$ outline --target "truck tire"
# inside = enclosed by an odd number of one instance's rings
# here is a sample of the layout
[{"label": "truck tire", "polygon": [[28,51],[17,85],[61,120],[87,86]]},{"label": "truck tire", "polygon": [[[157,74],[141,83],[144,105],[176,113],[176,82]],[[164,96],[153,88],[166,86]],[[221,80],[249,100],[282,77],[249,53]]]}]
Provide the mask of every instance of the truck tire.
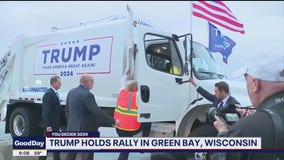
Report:
[{"label": "truck tire", "polygon": [[213,124],[205,123],[201,125],[192,130],[189,136],[190,137],[216,137],[218,133],[218,132],[214,126]]},{"label": "truck tire", "polygon": [[32,130],[31,126],[32,120],[31,116],[31,112],[24,108],[16,108],[12,113],[10,117],[9,123],[9,127],[10,131],[12,137],[23,136],[30,136],[31,134],[31,130]]},{"label": "truck tire", "polygon": [[207,113],[209,109],[212,106],[205,105],[201,105],[203,106],[197,106],[191,110],[187,113],[186,114],[183,118],[181,122],[176,136],[179,137],[190,137],[190,135],[194,128],[199,126],[194,126],[196,120],[197,120],[202,123],[200,123],[201,125],[204,121],[204,124],[206,124],[205,122],[207,117]]},{"label": "truck tire", "polygon": [[[178,137],[192,137],[192,133],[199,133],[194,130],[193,127],[196,127],[195,124],[195,121],[204,122],[206,121],[207,113],[210,106],[206,105],[201,105],[203,106],[197,106],[188,112],[183,118],[179,127],[178,131],[176,135]],[[195,155],[195,152],[182,152],[176,153],[172,153],[172,156],[176,158],[174,159],[185,160],[190,159],[194,159]],[[203,122],[199,124],[202,126]],[[197,127],[198,129],[200,126]],[[202,128],[204,127],[200,127]]]}]

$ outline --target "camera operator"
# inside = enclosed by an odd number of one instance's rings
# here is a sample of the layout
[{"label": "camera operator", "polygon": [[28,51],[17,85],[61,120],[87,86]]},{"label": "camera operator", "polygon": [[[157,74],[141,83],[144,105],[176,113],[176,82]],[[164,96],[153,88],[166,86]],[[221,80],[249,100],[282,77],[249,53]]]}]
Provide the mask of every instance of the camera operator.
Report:
[{"label": "camera operator", "polygon": [[[214,95],[210,93],[199,85],[197,84],[193,78],[190,78],[189,81],[192,85],[194,85],[197,90],[197,92],[207,99],[209,101],[213,102],[213,107],[222,107],[226,106],[230,104],[240,104],[234,97],[230,95],[229,85],[226,82],[222,81],[219,82],[215,84]],[[211,124],[207,124],[209,125],[204,125],[192,131],[190,135],[192,137],[216,137],[218,133],[214,126]]]},{"label": "camera operator", "polygon": [[[216,122],[215,120],[214,125],[218,131],[218,137],[261,137],[261,144],[263,149],[269,149],[284,148],[284,56],[280,54],[274,59],[262,57],[250,66],[243,72],[246,80],[248,94],[252,104],[256,111],[254,114],[242,118],[229,129],[226,126],[218,116],[215,116]],[[236,152],[218,153],[214,153],[213,159],[224,159],[231,160],[235,159],[250,160],[279,160],[284,159],[284,152],[278,152],[271,150],[268,152]]]}]

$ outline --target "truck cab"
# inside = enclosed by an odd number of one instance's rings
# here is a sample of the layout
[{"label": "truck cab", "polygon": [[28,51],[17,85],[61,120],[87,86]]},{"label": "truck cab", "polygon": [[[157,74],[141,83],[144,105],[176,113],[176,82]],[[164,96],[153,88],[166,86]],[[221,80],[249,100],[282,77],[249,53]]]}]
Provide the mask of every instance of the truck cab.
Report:
[{"label": "truck cab", "polygon": [[[139,61],[136,61],[135,68],[135,75],[140,87],[140,97],[138,101],[139,111],[139,120],[142,122],[165,122],[174,124],[175,128],[175,136],[189,136],[191,131],[198,127],[206,124],[207,113],[208,109],[212,106],[210,102],[197,93],[196,88],[192,85],[188,83],[184,83],[191,77],[197,80],[199,84],[205,88],[210,92],[214,92],[214,84],[219,81],[225,81],[230,85],[230,89],[234,97],[238,99],[242,105],[249,105],[250,103],[246,92],[245,85],[238,82],[235,82],[228,80],[226,75],[224,75],[218,67],[210,51],[203,45],[192,40],[192,34],[187,34],[180,36],[163,33],[156,31],[150,30],[137,32],[141,35],[135,37],[144,37],[143,41],[137,41],[139,47],[136,56]],[[143,42],[145,44],[139,44],[139,42]],[[141,50],[145,52],[140,53]]]}]

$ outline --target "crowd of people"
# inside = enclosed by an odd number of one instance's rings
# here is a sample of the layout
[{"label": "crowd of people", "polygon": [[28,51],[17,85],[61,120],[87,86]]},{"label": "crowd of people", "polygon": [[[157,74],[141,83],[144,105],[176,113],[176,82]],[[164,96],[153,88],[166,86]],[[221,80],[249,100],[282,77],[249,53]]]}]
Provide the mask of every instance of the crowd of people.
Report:
[{"label": "crowd of people", "polygon": [[[230,127],[219,116],[215,115],[214,123],[198,130],[193,130],[190,137],[261,137],[262,142],[260,146],[264,149],[272,149],[272,152],[214,152],[210,154],[210,159],[223,160],[223,159],[230,160],[236,159],[241,160],[279,160],[284,159],[284,152],[273,152],[273,149],[284,148],[284,56],[274,58],[274,59],[256,63],[246,68],[243,73],[246,82],[247,90],[252,106],[256,109],[255,113],[248,115],[244,114],[239,102],[230,94],[229,86],[226,82],[222,81],[215,84],[214,94],[212,94],[202,87],[192,78],[189,79],[190,84],[196,87],[197,92],[212,103],[214,107],[222,107],[230,104],[238,105],[241,118],[235,124]],[[138,85],[136,81],[132,80],[126,80],[130,70],[126,70],[121,82],[121,89],[117,101],[117,106],[114,112],[114,118],[108,115],[98,107],[94,96],[90,91],[94,85],[94,78],[90,75],[85,75],[81,76],[79,86],[72,89],[68,92],[65,109],[67,124],[67,131],[98,131],[99,122],[107,123],[115,127],[117,134],[121,137],[132,137],[142,131],[142,137],[148,137],[151,129],[151,123],[141,123],[137,121],[137,111],[139,106],[137,105],[138,91]],[[64,112],[60,104],[59,96],[56,91],[61,87],[60,77],[54,76],[50,78],[50,87],[43,96],[43,114],[42,112],[43,121],[42,125],[45,132],[60,131],[60,128]],[[81,160],[93,160],[93,152],[81,152]],[[121,152],[117,160],[127,160],[129,152]],[[75,160],[77,152],[70,152],[67,156],[66,160]],[[166,156],[162,154],[152,156],[153,159],[161,159]],[[54,160],[60,160],[60,156],[58,152],[54,152]],[[46,159],[46,157],[40,157],[40,159]],[[169,155],[168,157],[175,158]]]}]

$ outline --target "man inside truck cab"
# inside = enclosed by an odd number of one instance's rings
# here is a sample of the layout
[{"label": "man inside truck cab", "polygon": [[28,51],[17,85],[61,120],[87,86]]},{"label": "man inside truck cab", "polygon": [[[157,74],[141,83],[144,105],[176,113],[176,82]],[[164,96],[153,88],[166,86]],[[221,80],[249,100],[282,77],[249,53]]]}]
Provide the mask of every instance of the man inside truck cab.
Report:
[{"label": "man inside truck cab", "polygon": [[177,75],[181,74],[181,73],[180,69],[175,66],[174,66],[170,69],[170,73],[177,74]]},{"label": "man inside truck cab", "polygon": [[157,70],[163,71],[172,74],[177,75],[181,75],[182,71],[180,59],[176,53],[170,51],[170,47],[166,45],[162,44],[155,44],[148,46],[146,52],[147,56],[147,61],[148,65]]},{"label": "man inside truck cab", "polygon": [[179,75],[181,74],[181,69],[180,68],[176,66],[171,64],[171,62],[168,62],[166,65],[166,71],[172,74]]}]

